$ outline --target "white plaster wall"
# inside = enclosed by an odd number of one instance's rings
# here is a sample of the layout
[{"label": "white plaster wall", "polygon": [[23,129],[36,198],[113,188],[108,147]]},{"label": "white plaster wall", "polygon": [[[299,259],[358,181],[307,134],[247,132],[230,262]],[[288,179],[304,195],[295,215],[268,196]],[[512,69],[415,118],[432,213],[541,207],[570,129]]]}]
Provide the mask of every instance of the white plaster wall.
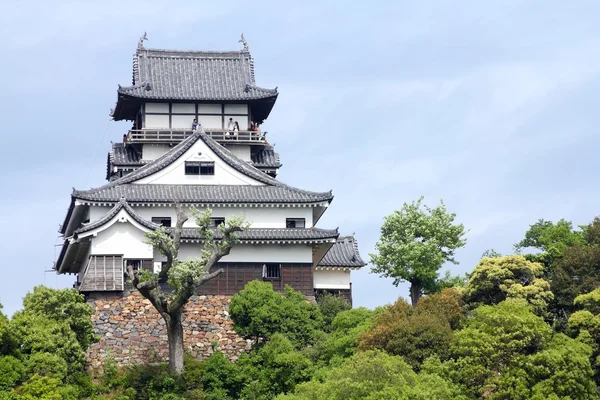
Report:
[{"label": "white plaster wall", "polygon": [[195,104],[193,103],[172,103],[172,112],[175,113],[184,113],[195,114]]},{"label": "white plaster wall", "polygon": [[169,115],[145,115],[145,123],[143,128],[152,129],[169,129]]},{"label": "white plaster wall", "polygon": [[212,115],[198,115],[198,120],[204,129],[223,129],[222,117],[220,115],[216,116]]},{"label": "white plaster wall", "polygon": [[148,161],[157,159],[165,153],[170,150],[169,146],[165,144],[144,144],[142,148],[142,159]]},{"label": "white plaster wall", "polygon": [[203,113],[207,113],[218,114],[222,113],[222,105],[220,104],[198,104],[198,112],[199,114]]},{"label": "white plaster wall", "polygon": [[226,114],[248,114],[248,105],[246,104],[225,104],[225,105],[224,109]]},{"label": "white plaster wall", "polygon": [[100,232],[96,236],[92,238],[91,254],[96,255],[118,255],[122,254],[124,258],[153,258],[153,250],[152,246],[144,243],[145,239],[144,232],[139,229],[128,222],[123,223],[117,222],[105,230]]},{"label": "white plaster wall", "polygon": [[[172,164],[160,171],[139,180],[133,183],[140,184],[148,183],[159,184],[200,184],[223,185],[264,185],[263,183],[246,176],[235,170],[213,153],[202,140],[198,140],[187,152]],[[215,174],[211,176],[199,175],[185,175],[185,161],[213,161],[215,164]]]},{"label": "white plaster wall", "polygon": [[[211,214],[215,217],[221,217],[228,218],[232,216],[242,215],[250,222],[252,228],[286,228],[286,218],[305,218],[307,228],[312,227],[312,208],[285,207],[271,208],[252,208],[214,207]],[[174,226],[176,219],[176,214],[174,208],[170,207],[134,207],[135,211],[145,219],[151,221],[151,217],[170,217]],[[184,227],[191,227],[196,226],[193,218],[189,218]],[[106,208],[98,218],[104,215],[110,209]],[[200,213],[205,209],[199,208]],[[92,207],[93,210],[100,207]]]},{"label": "white plaster wall", "polygon": [[156,113],[169,113],[169,104],[167,103],[145,103],[145,112]]},{"label": "white plaster wall", "polygon": [[89,211],[89,216],[90,222],[93,222],[101,218],[109,212],[112,207],[96,206],[90,206]]},{"label": "white plaster wall", "polygon": [[[297,244],[277,245],[253,245],[239,244],[232,248],[231,253],[220,260],[223,262],[268,262],[291,263],[312,263],[312,247],[308,245]],[[185,260],[196,259],[200,257],[200,244],[187,243],[183,243],[180,248],[179,255],[179,260]]]},{"label": "white plaster wall", "polygon": [[314,287],[317,289],[350,289],[350,271],[339,270],[335,271],[331,270],[315,270],[314,273]]},{"label": "white plaster wall", "polygon": [[233,154],[239,158],[245,161],[251,161],[251,153],[250,146],[248,145],[231,145],[227,144],[225,147]]},{"label": "white plaster wall", "polygon": [[172,129],[180,129],[191,130],[193,121],[195,117],[195,115],[172,115],[171,125]]}]

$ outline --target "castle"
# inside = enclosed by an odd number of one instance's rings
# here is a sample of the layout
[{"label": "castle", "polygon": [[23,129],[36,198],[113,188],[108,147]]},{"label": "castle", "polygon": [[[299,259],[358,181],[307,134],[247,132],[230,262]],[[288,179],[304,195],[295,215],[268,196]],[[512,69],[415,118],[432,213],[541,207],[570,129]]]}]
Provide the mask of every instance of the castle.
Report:
[{"label": "castle", "polygon": [[[332,192],[312,192],[287,185],[275,179],[282,163],[260,127],[267,119],[279,94],[277,89],[266,89],[256,85],[253,58],[242,34],[240,51],[183,51],[148,49],[144,47],[145,35],[140,40],[133,59],[133,81],[131,86],[118,88],[116,106],[111,112],[114,121],[133,121],[132,129],[123,135],[123,141],[113,144],[107,160],[107,184],[97,188],[73,191],[67,214],[59,230],[65,240],[55,265],[57,274],[77,274],[75,286],[95,309],[94,320],[100,342],[92,346],[90,360],[97,363],[109,348],[120,363],[142,361],[152,351],[162,358],[167,351],[160,346],[166,337],[160,318],[147,301],[131,290],[125,277],[126,267],[158,271],[166,260],[145,241],[145,234],[161,226],[174,227],[176,216],[174,204],[212,210],[214,227],[234,215],[244,215],[252,226],[240,235],[240,241],[218,265],[225,272],[198,288],[198,293],[187,306],[185,342],[192,353],[201,357],[217,348],[234,357],[248,345],[234,334],[227,312],[228,298],[254,279],[271,282],[276,291],[290,285],[311,300],[327,291],[352,299],[350,271],[364,266],[354,236],[340,236],[338,230],[317,228],[317,223],[333,199]],[[194,219],[184,223],[179,259],[199,258],[200,242]]]}]

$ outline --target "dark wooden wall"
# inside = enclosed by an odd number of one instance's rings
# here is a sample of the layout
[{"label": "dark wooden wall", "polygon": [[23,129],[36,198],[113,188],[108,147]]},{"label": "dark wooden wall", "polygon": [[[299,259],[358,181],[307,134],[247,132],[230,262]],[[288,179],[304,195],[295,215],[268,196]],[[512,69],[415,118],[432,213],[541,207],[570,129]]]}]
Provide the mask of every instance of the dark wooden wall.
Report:
[{"label": "dark wooden wall", "polygon": [[263,280],[272,283],[275,290],[282,291],[288,285],[307,296],[314,296],[312,264],[308,263],[281,263],[281,278],[275,278],[263,279],[262,275],[263,271],[263,263],[220,263],[218,267],[225,269],[224,273],[200,286],[198,290],[198,294],[213,295],[232,295],[244,288],[247,283],[253,280]]}]

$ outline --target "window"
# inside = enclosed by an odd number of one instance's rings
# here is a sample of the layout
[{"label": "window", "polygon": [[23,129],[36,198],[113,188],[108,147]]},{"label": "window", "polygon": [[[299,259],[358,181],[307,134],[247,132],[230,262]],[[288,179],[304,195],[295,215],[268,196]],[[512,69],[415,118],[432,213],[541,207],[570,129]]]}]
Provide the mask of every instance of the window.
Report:
[{"label": "window", "polygon": [[214,162],[185,162],[185,175],[214,175]]},{"label": "window", "polygon": [[305,219],[303,218],[287,218],[286,221],[286,228],[305,228]]},{"label": "window", "polygon": [[171,218],[169,217],[152,217],[152,222],[163,226],[166,227],[171,227]]},{"label": "window", "polygon": [[217,227],[220,225],[225,223],[225,218],[219,217],[215,217],[217,218],[211,218],[211,220],[213,227]]},{"label": "window", "polygon": [[129,271],[129,266],[132,266],[134,271],[137,271],[141,269],[147,270],[151,272],[153,272],[153,260],[151,259],[126,259],[125,261],[124,259],[124,264],[125,272],[128,273]]},{"label": "window", "polygon": [[277,279],[281,278],[281,272],[280,265],[278,264],[263,264],[263,278],[266,279]]}]

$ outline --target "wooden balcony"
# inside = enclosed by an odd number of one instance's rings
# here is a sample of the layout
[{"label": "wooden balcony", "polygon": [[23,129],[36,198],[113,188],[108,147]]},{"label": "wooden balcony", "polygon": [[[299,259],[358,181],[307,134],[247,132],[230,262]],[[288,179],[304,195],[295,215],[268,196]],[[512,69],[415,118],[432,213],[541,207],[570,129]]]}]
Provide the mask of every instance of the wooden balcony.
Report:
[{"label": "wooden balcony", "polygon": [[[167,130],[144,129],[140,130],[130,130],[127,135],[128,142],[133,143],[176,143],[180,142],[194,133],[192,130]],[[203,132],[219,143],[243,144],[264,145],[268,144],[266,138],[267,132],[245,131],[229,132],[224,130],[212,129],[204,129]]]}]

